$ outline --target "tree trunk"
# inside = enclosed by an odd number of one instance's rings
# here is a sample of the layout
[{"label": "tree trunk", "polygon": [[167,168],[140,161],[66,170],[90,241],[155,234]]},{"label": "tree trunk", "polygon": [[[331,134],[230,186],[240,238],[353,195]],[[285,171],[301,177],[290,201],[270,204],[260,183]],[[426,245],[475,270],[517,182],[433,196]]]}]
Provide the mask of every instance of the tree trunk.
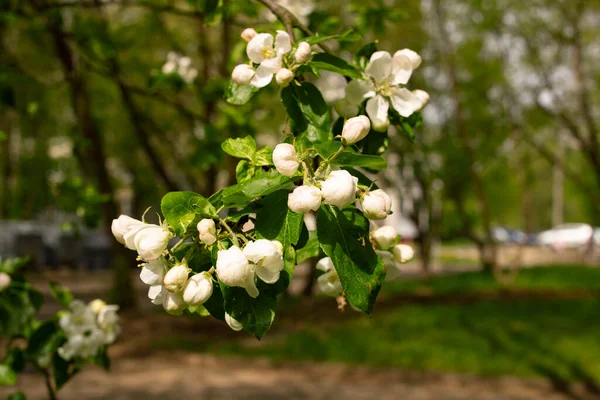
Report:
[{"label": "tree trunk", "polygon": [[[78,125],[84,141],[76,141],[77,152],[84,156],[80,159],[82,169],[87,176],[95,181],[101,193],[109,195],[110,199],[103,204],[103,218],[102,225],[106,233],[110,232],[111,220],[119,215],[117,204],[114,198],[113,188],[105,162],[106,158],[103,140],[93,120],[90,101],[86,86],[75,64],[75,56],[67,41],[66,37],[62,30],[60,20],[54,18],[49,21],[49,27],[64,74],[70,85],[71,99]],[[135,300],[129,266],[135,264],[129,263],[123,251],[123,247],[114,240],[112,250],[114,262],[114,299],[123,307],[134,306]]]}]

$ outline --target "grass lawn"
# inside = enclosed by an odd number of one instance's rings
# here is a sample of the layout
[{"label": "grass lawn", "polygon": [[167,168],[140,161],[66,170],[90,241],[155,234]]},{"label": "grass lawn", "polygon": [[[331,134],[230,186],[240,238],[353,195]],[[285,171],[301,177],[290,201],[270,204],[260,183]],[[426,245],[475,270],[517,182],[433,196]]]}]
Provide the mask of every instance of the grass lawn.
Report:
[{"label": "grass lawn", "polygon": [[[209,351],[224,354],[267,357],[277,360],[301,360],[330,361],[414,370],[467,373],[489,375],[543,376],[559,382],[574,381],[600,382],[600,298],[596,293],[585,294],[585,290],[600,290],[600,270],[573,266],[540,268],[522,271],[512,289],[572,291],[582,290],[582,297],[574,299],[542,298],[502,298],[455,303],[431,302],[420,304],[395,303],[394,294],[413,293],[426,290],[434,294],[441,294],[492,291],[501,288],[492,278],[478,273],[473,273],[434,278],[429,281],[410,281],[390,283],[383,293],[389,300],[375,307],[373,319],[360,315],[335,322],[329,321],[304,323],[301,328],[268,336],[259,344],[241,336],[239,340],[218,344]],[[334,301],[326,301],[322,307],[335,307]]]}]

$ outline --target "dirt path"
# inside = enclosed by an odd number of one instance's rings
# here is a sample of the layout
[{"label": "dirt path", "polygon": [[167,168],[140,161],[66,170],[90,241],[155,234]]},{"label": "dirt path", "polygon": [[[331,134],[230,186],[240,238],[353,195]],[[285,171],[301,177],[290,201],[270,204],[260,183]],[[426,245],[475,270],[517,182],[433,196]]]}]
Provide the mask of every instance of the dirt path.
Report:
[{"label": "dirt path", "polygon": [[[115,359],[112,373],[106,373],[96,368],[88,369],[66,386],[59,396],[60,400],[98,400],[102,399],[121,400],[195,399],[199,400],[222,399],[341,399],[478,400],[542,400],[593,399],[582,394],[583,388],[573,388],[573,394],[568,396],[555,392],[550,383],[538,379],[496,378],[483,378],[452,374],[437,375],[358,367],[351,367],[335,364],[293,363],[277,364],[261,360],[245,360],[207,355],[172,353],[155,353],[147,357],[140,356]],[[18,388],[25,391],[29,399],[46,399],[43,382],[30,374],[24,374]],[[9,392],[3,387],[0,392],[2,399]]]}]

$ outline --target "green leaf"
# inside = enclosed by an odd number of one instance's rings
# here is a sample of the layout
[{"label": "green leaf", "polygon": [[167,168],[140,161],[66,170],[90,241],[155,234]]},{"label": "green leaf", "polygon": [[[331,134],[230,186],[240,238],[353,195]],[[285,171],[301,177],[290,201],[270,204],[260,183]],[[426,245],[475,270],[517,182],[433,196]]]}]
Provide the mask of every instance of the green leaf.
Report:
[{"label": "green leaf", "polygon": [[0,364],[0,386],[8,386],[15,385],[17,382],[17,376],[15,372],[7,365]]},{"label": "green leaf", "polygon": [[225,220],[237,223],[241,220],[241,218],[248,215],[257,213],[261,208],[260,204],[257,202],[252,202],[245,207],[241,209],[236,210],[230,209]]},{"label": "green leaf", "polygon": [[302,41],[305,41],[311,45],[317,44],[329,40],[336,40],[342,42],[348,42],[357,41],[361,39],[361,35],[356,32],[352,30],[349,30],[339,35],[321,36],[317,34],[314,36],[303,38]]},{"label": "green leaf", "polygon": [[236,105],[241,105],[245,104],[258,92],[258,88],[251,85],[240,85],[231,80],[226,92],[225,98],[228,103]]},{"label": "green leaf", "polygon": [[287,177],[280,174],[275,170],[272,170],[267,173],[257,176],[251,179],[224,189],[222,193],[224,205],[228,207],[244,207],[252,201],[259,197],[265,196],[282,188],[289,185],[295,180],[301,177]]},{"label": "green leaf", "polygon": [[161,209],[166,221],[173,229],[178,237],[183,235],[188,227],[194,220],[198,216],[203,217],[216,218],[217,214],[215,208],[207,199],[196,193],[192,192],[183,191],[181,192],[172,192],[168,193],[162,198],[161,205]]},{"label": "green leaf", "polygon": [[93,359],[93,363],[99,366],[105,370],[107,371],[110,370],[110,359],[107,352],[107,347],[105,347],[102,349],[95,355]]},{"label": "green leaf", "polygon": [[361,172],[353,168],[345,167],[347,168],[343,168],[348,171],[351,175],[358,178],[358,183],[365,186],[369,187],[369,186],[373,188],[375,190],[379,188],[374,182],[372,182],[370,178],[369,178]]},{"label": "green leaf", "polygon": [[217,283],[214,283],[213,288],[213,293],[211,296],[203,305],[210,315],[215,318],[223,321],[225,313],[224,302],[223,294],[221,290],[221,286]]},{"label": "green leaf", "polygon": [[19,373],[23,371],[25,367],[25,357],[23,349],[19,347],[12,347],[6,353],[5,358],[3,364],[10,367],[15,373]]},{"label": "green leaf", "polygon": [[321,143],[331,140],[329,108],[324,99],[320,91],[312,84],[304,81],[301,85],[291,85],[283,89],[281,93],[283,103],[290,118],[291,127],[294,134],[305,138],[311,143]]},{"label": "green leaf", "polygon": [[257,151],[254,156],[252,161],[254,165],[259,166],[269,166],[273,165],[272,157],[273,149],[269,146],[267,146]]},{"label": "green leaf", "polygon": [[243,182],[247,180],[252,178],[255,174],[255,167],[249,162],[245,160],[240,160],[236,167],[236,179],[238,183]]},{"label": "green leaf", "polygon": [[54,353],[52,358],[52,362],[54,381],[57,390],[59,390],[75,375],[79,372],[79,368],[73,363],[67,361],[60,357],[58,353]]},{"label": "green leaf", "polygon": [[297,256],[295,261],[299,264],[309,259],[314,257],[318,257],[320,253],[320,246],[318,238],[316,231],[310,231],[307,243],[301,248],[296,251]]},{"label": "green leaf", "polygon": [[60,304],[64,307],[68,308],[70,303],[73,299],[73,296],[69,289],[66,288],[56,282],[51,281],[49,284],[51,292],[52,297]]},{"label": "green leaf", "polygon": [[51,319],[37,328],[30,337],[26,351],[28,357],[36,359],[44,355],[54,352],[61,344],[64,338],[62,332],[57,325],[55,320]]},{"label": "green leaf", "polygon": [[11,394],[7,396],[6,400],[27,400],[26,396],[23,392],[19,391]]},{"label": "green leaf", "polygon": [[355,63],[360,66],[364,69],[368,63],[372,54],[377,51],[377,47],[378,41],[374,41],[369,43],[362,46],[356,53],[354,57]]},{"label": "green leaf", "polygon": [[387,161],[383,157],[379,156],[362,154],[353,152],[347,149],[338,155],[331,163],[335,165],[343,166],[348,167],[361,167],[376,171],[378,171],[387,168]]},{"label": "green leaf", "polygon": [[385,278],[385,268],[382,262],[373,249],[370,243],[368,228],[369,223],[364,216],[355,210],[350,210],[346,213],[333,206],[323,205],[319,210],[317,216],[317,225],[318,239],[325,254],[331,258],[338,274],[347,300],[354,306],[370,315],[378,293]]},{"label": "green leaf", "polygon": [[243,138],[230,138],[223,142],[221,146],[223,150],[228,154],[233,156],[237,158],[252,160],[256,151],[256,142],[252,136],[247,136]]},{"label": "green leaf", "polygon": [[221,283],[221,290],[223,293],[225,311],[235,319],[241,323],[245,331],[249,332],[259,339],[265,336],[270,329],[275,316],[276,296],[275,292],[260,280],[256,283],[260,294],[257,298],[251,298],[248,294],[245,289],[237,287],[229,287]]},{"label": "green leaf", "polygon": [[333,72],[352,78],[359,78],[361,75],[354,66],[343,59],[333,55],[326,53],[318,53],[314,55],[309,63],[309,65],[318,70],[325,70]]}]

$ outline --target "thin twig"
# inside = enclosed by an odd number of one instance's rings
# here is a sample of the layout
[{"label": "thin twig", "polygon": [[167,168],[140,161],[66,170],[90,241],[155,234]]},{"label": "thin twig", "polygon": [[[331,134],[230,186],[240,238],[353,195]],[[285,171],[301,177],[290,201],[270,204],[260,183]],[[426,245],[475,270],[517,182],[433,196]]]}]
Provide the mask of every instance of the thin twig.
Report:
[{"label": "thin twig", "polygon": [[[294,27],[302,31],[306,36],[315,36],[315,34],[307,27],[292,13],[289,10],[272,0],[257,0],[267,7],[284,25],[287,32],[290,36],[292,42],[295,42],[295,35],[293,31]],[[322,48],[326,53],[333,54],[331,49],[323,43],[319,43],[318,46]]]},{"label": "thin twig", "polygon": [[49,400],[57,400],[57,398],[55,390],[52,384],[51,376],[47,369],[43,369],[43,373],[45,378],[45,384],[48,392]]}]

